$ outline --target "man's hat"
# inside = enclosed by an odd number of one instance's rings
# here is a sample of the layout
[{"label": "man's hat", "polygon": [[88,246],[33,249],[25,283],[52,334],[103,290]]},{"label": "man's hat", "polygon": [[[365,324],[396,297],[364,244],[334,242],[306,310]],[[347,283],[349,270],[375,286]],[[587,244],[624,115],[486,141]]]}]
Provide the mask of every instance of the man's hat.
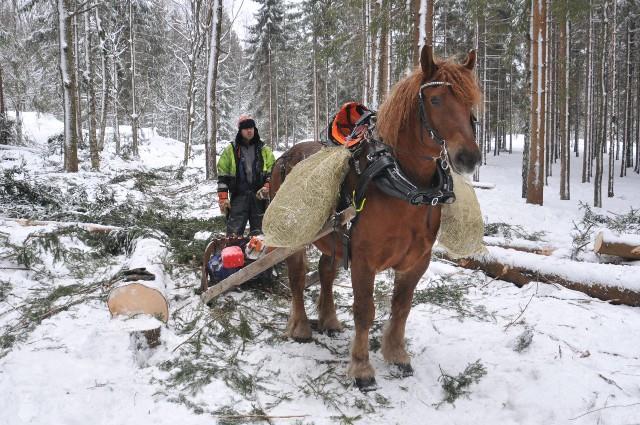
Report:
[{"label": "man's hat", "polygon": [[238,122],[237,122],[239,130],[251,128],[255,128],[255,122],[253,118],[249,115],[247,114],[243,114],[238,118]]}]

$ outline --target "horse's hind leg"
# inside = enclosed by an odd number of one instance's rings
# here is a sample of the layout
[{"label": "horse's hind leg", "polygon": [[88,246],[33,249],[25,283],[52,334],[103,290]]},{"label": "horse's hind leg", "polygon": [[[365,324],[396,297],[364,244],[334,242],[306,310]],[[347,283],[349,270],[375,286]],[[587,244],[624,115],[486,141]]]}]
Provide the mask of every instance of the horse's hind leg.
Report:
[{"label": "horse's hind leg", "polygon": [[320,293],[317,304],[318,312],[319,316],[318,325],[320,331],[327,331],[327,333],[338,332],[342,330],[342,326],[336,315],[334,298],[333,297],[333,284],[336,274],[337,265],[336,261],[332,261],[332,257],[324,254],[322,254],[319,261],[318,270],[320,279],[321,287]]},{"label": "horse's hind leg", "polygon": [[302,249],[291,256],[286,260],[288,269],[289,282],[292,295],[292,300],[290,314],[287,326],[287,335],[298,342],[307,342],[311,340],[312,332],[306,313],[304,303],[303,294],[305,286],[306,268],[306,251]]},{"label": "horse's hind leg", "polygon": [[382,342],[382,352],[384,360],[399,367],[404,377],[414,374],[410,361],[410,357],[405,348],[405,325],[412,305],[412,301],[415,288],[420,278],[426,271],[428,264],[423,264],[410,271],[400,272],[396,271],[392,300],[391,317],[384,330]]}]

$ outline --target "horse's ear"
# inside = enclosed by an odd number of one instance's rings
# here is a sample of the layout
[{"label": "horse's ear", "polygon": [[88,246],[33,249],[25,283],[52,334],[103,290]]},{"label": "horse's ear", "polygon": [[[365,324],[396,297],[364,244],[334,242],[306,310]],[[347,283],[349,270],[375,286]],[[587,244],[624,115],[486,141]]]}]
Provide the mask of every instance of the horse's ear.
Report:
[{"label": "horse's ear", "polygon": [[468,54],[466,60],[464,64],[464,67],[470,70],[473,70],[475,66],[477,57],[476,53],[477,52],[473,49],[468,52]]},{"label": "horse's ear", "polygon": [[422,47],[420,61],[424,80],[426,81],[431,79],[435,73],[437,69],[433,56],[433,50],[432,46],[426,45]]}]

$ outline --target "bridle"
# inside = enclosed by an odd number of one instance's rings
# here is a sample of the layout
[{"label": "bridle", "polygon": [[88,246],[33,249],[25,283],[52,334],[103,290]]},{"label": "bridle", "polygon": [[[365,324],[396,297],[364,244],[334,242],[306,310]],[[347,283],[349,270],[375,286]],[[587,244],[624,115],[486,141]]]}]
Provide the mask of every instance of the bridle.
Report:
[{"label": "bridle", "polygon": [[[423,91],[425,88],[434,87],[445,86],[449,87],[453,86],[451,83],[442,81],[433,81],[422,84],[419,89],[418,96],[419,117],[421,124],[421,134],[420,139],[424,141],[423,134],[424,129],[428,133],[431,139],[441,147],[441,151],[439,156],[432,159],[440,159],[445,170],[449,168],[449,162],[448,153],[446,145],[446,141],[429,122],[424,105],[424,98]],[[477,126],[477,119],[472,113],[470,117],[470,122],[475,139],[476,138]]]}]

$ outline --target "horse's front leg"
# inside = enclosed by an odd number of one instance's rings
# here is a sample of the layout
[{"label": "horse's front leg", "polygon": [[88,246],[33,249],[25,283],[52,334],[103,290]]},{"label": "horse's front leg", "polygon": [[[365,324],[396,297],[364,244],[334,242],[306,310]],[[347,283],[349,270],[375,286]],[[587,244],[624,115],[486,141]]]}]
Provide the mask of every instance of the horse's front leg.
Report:
[{"label": "horse's front leg", "polygon": [[391,317],[385,327],[381,347],[383,356],[386,362],[393,364],[399,367],[403,376],[409,376],[413,374],[413,369],[410,362],[410,357],[406,350],[405,343],[405,328],[407,319],[412,305],[412,301],[415,288],[419,280],[426,270],[428,266],[430,257],[421,261],[417,261],[413,267],[409,270],[401,271],[396,271],[394,285],[394,289],[392,298]]},{"label": "horse's front leg", "polygon": [[371,365],[369,359],[369,331],[373,323],[375,311],[373,296],[373,288],[375,275],[375,271],[370,269],[367,265],[360,261],[354,261],[352,264],[351,277],[354,297],[353,310],[355,326],[355,333],[352,347],[351,360],[348,371],[349,376],[353,377],[357,386],[362,390],[372,389],[376,387],[375,375],[375,371]]}]

